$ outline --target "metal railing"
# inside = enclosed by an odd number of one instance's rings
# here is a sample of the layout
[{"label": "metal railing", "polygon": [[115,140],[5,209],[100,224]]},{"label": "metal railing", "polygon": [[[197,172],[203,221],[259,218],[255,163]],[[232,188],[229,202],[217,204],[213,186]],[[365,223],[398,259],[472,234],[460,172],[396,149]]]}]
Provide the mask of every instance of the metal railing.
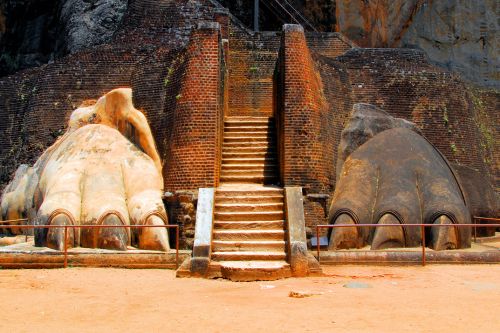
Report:
[{"label": "metal railing", "polygon": [[[272,0],[270,1],[261,1],[266,7],[285,23],[294,23],[302,25],[305,29],[317,32],[317,29],[291,4],[286,0]],[[291,18],[289,19],[293,22],[289,22],[287,18]]]},{"label": "metal railing", "polygon": [[[421,258],[422,266],[426,266],[426,248],[425,229],[435,227],[470,227],[474,228],[474,242],[476,239],[476,228],[484,228],[489,227],[500,228],[500,223],[490,224],[483,224],[472,223],[468,224],[358,224],[354,225],[350,224],[322,225],[316,225],[316,236],[317,246],[316,244],[317,258],[318,262],[321,262],[320,255],[320,229],[325,229],[344,228],[351,227],[349,228],[374,227],[374,228],[381,227],[420,227],[421,236],[422,242],[422,254]],[[480,217],[473,217],[474,222],[482,220],[495,221],[500,221],[500,218]]]},{"label": "metal railing", "polygon": [[[20,219],[14,220],[0,221],[0,229],[10,228],[23,229],[45,229],[64,228],[64,246],[63,250],[64,258],[63,268],[67,268],[68,264],[68,229],[80,229],[84,228],[91,229],[95,229],[98,231],[103,228],[126,228],[128,232],[131,229],[158,228],[175,229],[176,235],[175,252],[176,250],[176,270],[179,266],[179,225],[173,225],[169,224],[163,225],[118,225],[120,226],[112,225],[39,225],[34,225],[20,224],[18,223],[28,221],[28,219]],[[170,252],[166,252],[167,256]]]}]

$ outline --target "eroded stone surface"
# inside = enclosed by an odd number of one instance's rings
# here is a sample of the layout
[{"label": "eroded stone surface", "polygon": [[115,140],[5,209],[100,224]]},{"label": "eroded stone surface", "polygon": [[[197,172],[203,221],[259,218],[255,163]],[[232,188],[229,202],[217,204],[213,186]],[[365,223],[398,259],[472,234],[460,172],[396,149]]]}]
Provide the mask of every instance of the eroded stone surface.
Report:
[{"label": "eroded stone surface", "polygon": [[[405,227],[405,224],[459,224],[470,223],[470,212],[466,206],[463,193],[447,161],[428,141],[413,130],[404,122],[393,128],[389,126],[379,126],[381,118],[385,124],[392,118],[375,116],[356,119],[349,123],[343,136],[343,147],[340,151],[346,151],[348,146],[354,148],[343,164],[330,208],[329,217],[330,224],[348,224],[354,226],[334,229],[331,233],[329,249],[360,248],[370,243],[373,249],[420,246],[422,239],[419,227]],[[440,227],[435,226],[425,243],[437,250],[470,247],[470,228]],[[400,224],[401,227],[394,226],[380,227],[376,229],[354,227],[362,224]],[[346,135],[356,133],[354,129],[359,130],[358,135]],[[380,133],[371,130],[380,128]],[[373,109],[377,116],[379,110]],[[370,119],[376,120],[370,124]]]},{"label": "eroded stone surface", "polygon": [[422,49],[429,55],[430,59],[444,67],[461,73],[468,79],[482,85],[491,86],[499,86],[497,68],[499,64],[496,37],[498,33],[497,7],[499,3],[494,0],[466,1],[458,0],[434,1],[412,0],[339,0],[337,4],[337,30],[345,34],[363,47],[409,47]]},{"label": "eroded stone surface", "polygon": [[[36,215],[36,223],[42,225],[69,225],[76,224],[93,225],[97,224],[117,226],[98,229],[68,229],[69,247],[77,246],[123,250],[132,242],[144,249],[156,249],[167,250],[169,246],[166,229],[158,227],[133,231],[119,226],[132,224],[163,225],[166,221],[166,213],[162,202],[163,184],[161,173],[162,167],[148,123],[144,115],[132,106],[131,89],[121,88],[109,92],[94,104],[76,109],[71,116],[67,132],[53,145],[46,150],[33,167],[21,166],[13,180],[4,192],[1,202],[1,220],[10,220],[29,217],[32,224]],[[35,240],[37,245],[60,249],[65,245],[63,228],[35,229]],[[8,231],[17,234],[22,232],[12,227]]]}]

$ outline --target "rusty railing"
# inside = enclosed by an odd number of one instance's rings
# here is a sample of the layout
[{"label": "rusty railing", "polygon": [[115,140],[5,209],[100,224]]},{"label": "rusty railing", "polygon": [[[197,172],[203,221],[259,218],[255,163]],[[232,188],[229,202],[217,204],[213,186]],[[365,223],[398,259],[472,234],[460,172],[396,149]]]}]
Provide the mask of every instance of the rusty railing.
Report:
[{"label": "rusty railing", "polygon": [[[485,220],[492,221],[498,221],[500,222],[500,218],[477,217],[473,217],[473,221],[476,223],[462,224],[359,224],[355,225],[349,224],[325,225],[316,225],[316,237],[317,245],[316,243],[317,259],[320,263],[320,229],[326,229],[354,227],[358,228],[363,227],[409,227],[420,227],[421,236],[422,242],[422,266],[426,266],[426,251],[425,228],[440,227],[473,227],[474,229],[479,228],[489,227],[500,228],[500,223],[491,224],[479,224],[475,221]],[[476,241],[476,233],[474,230],[474,241]]]},{"label": "rusty railing", "polygon": [[[64,262],[63,267],[67,269],[68,263],[68,229],[79,229],[86,228],[91,229],[112,228],[125,228],[129,230],[133,228],[137,229],[152,228],[157,228],[176,229],[176,241],[175,245],[176,255],[176,270],[179,266],[179,226],[170,224],[160,225],[101,225],[35,225],[19,224],[17,223],[29,221],[26,219],[20,219],[14,220],[0,221],[0,229],[8,228],[12,227],[18,229],[43,229],[64,228],[64,247],[63,251],[64,257]],[[170,252],[166,252],[167,255]],[[28,236],[26,234],[26,239]]]}]

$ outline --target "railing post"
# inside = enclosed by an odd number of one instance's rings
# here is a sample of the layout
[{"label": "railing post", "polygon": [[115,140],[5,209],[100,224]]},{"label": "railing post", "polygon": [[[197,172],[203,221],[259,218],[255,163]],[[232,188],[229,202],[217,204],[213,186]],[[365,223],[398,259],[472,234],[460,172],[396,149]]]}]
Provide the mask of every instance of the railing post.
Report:
[{"label": "railing post", "polygon": [[68,229],[67,225],[64,225],[64,268],[67,268],[67,251],[68,243],[67,245],[68,237]]},{"label": "railing post", "polygon": [[422,266],[425,266],[426,264],[425,246],[426,241],[425,240],[425,229],[424,225],[421,225],[421,230],[422,248]]},{"label": "railing post", "polygon": [[179,227],[177,224],[175,228],[176,230],[176,269],[178,269],[179,265],[179,235],[180,237]]},{"label": "railing post", "polygon": [[474,243],[478,242],[477,241],[477,234],[476,227],[478,219],[475,217],[473,218],[474,226]]},{"label": "railing post", "polygon": [[320,241],[319,230],[319,226],[316,226],[316,231],[317,247],[317,258],[319,264],[320,262]]}]

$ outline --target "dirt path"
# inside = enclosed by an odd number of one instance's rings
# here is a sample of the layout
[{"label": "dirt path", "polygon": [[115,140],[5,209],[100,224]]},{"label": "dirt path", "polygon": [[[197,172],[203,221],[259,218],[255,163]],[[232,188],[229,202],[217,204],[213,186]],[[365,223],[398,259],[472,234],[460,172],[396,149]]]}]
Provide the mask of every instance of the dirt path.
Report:
[{"label": "dirt path", "polygon": [[[77,268],[46,270],[0,270],[0,332],[217,332],[470,332],[500,332],[500,265],[450,266],[436,265],[424,267],[370,267],[350,266],[325,268],[328,277],[283,280],[268,282],[236,283],[223,280],[176,279],[173,270],[141,270]],[[288,297],[291,291],[312,296],[303,298]]]}]

